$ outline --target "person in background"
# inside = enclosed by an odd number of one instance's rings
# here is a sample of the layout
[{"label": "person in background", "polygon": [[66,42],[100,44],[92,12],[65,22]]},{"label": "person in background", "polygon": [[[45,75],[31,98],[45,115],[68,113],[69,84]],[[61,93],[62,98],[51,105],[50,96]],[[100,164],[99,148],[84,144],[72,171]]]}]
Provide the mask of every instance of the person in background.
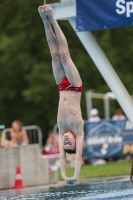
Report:
[{"label": "person in background", "polygon": [[49,130],[48,135],[48,139],[47,137],[46,143],[43,149],[43,154],[50,154],[59,153],[59,144],[58,139],[54,134],[53,130]]},{"label": "person in background", "polygon": [[27,134],[27,132],[23,129],[23,125],[21,121],[17,120],[16,120],[12,122],[12,126],[10,130],[10,134],[11,140],[7,140],[5,146],[8,147],[24,146],[29,144],[29,140]]},{"label": "person in background", "polygon": [[[59,157],[57,156],[59,153],[59,143],[58,139],[59,140],[58,136],[55,135],[52,129],[50,130],[49,130],[47,139],[42,152],[42,156],[46,156],[48,158],[49,162],[49,170],[54,171],[58,170],[60,165],[59,162]],[[52,155],[52,159],[51,157]]]},{"label": "person in background", "polygon": [[120,108],[116,110],[115,113],[115,115],[111,118],[114,120],[122,120],[126,119],[125,115],[123,115],[123,113],[121,109]]},{"label": "person in background", "polygon": [[7,132],[3,131],[1,132],[0,133],[0,147],[4,147],[6,142],[6,133]]},{"label": "person in background", "polygon": [[91,109],[90,114],[90,118],[87,120],[90,122],[99,122],[101,120],[99,116],[98,115],[98,110],[96,108],[92,108],[94,109]]}]

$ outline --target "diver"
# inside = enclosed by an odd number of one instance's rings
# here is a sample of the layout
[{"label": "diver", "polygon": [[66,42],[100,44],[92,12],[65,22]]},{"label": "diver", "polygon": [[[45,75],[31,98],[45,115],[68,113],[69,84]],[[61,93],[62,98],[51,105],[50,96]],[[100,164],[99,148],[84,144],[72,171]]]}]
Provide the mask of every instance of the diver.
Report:
[{"label": "diver", "polygon": [[[76,182],[79,178],[82,156],[83,143],[84,135],[84,129],[83,131],[84,123],[82,117],[80,105],[81,96],[82,88],[82,82],[79,73],[72,60],[69,53],[67,41],[55,17],[53,9],[47,5],[43,5],[38,8],[39,13],[43,21],[45,29],[47,39],[52,59],[52,66],[53,72],[59,93],[60,98],[59,101],[58,109],[57,122],[59,130],[59,136],[60,158],[60,167],[63,179],[67,181],[68,184],[72,184]],[[75,160],[75,169],[73,177],[69,178],[66,174],[66,153],[76,153]],[[53,26],[54,32],[53,31],[51,25]]]}]

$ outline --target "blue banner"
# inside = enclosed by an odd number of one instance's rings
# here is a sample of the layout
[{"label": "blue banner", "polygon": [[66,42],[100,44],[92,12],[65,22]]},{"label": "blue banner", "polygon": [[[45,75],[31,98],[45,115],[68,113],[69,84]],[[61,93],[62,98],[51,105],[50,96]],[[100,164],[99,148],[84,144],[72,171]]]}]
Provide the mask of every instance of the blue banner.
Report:
[{"label": "blue banner", "polygon": [[76,22],[76,30],[79,31],[87,31],[100,30],[112,28],[117,28],[127,26],[132,26],[133,24],[133,0],[132,1],[126,0],[76,0],[77,13]]},{"label": "blue banner", "polygon": [[118,158],[123,157],[129,155],[133,155],[133,125],[127,120],[121,120],[117,121],[111,120],[105,120],[100,122],[94,123],[88,123],[90,122],[85,123],[85,140],[84,157],[85,155],[86,159],[99,158]]}]

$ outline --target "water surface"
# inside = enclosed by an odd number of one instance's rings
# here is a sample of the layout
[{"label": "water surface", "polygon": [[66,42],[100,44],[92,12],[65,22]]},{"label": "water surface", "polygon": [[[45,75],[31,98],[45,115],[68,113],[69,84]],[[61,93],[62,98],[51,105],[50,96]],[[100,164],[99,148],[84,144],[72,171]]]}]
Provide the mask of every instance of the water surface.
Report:
[{"label": "water surface", "polygon": [[115,200],[119,199],[124,200],[133,200],[133,182],[128,181],[116,180],[118,181],[114,181],[94,182],[90,182],[82,184],[70,185],[54,187],[52,187],[48,189],[41,189],[27,190],[24,194],[24,191],[18,191],[22,194],[17,197],[18,196],[12,194],[12,197],[7,197],[9,196],[5,194],[7,193],[3,193],[3,197],[2,197],[0,192],[0,200],[20,200],[18,199],[25,200],[80,200],[108,200]]}]

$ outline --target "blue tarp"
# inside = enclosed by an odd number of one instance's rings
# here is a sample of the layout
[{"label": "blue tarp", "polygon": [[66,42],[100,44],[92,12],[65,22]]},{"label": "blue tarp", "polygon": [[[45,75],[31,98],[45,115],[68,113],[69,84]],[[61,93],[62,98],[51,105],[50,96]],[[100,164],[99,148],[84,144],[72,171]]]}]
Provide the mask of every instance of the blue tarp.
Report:
[{"label": "blue tarp", "polygon": [[110,157],[114,158],[118,158],[123,157],[129,155],[133,155],[133,125],[127,120],[121,120],[117,121],[111,120],[106,120],[95,123],[85,123],[85,142],[84,155],[87,159],[98,158],[110,158]]},{"label": "blue tarp", "polygon": [[127,26],[132,26],[133,24],[133,0],[132,1],[126,0],[76,0],[77,13],[76,22],[76,29],[79,31],[87,31],[100,30],[112,28],[117,28]]}]

